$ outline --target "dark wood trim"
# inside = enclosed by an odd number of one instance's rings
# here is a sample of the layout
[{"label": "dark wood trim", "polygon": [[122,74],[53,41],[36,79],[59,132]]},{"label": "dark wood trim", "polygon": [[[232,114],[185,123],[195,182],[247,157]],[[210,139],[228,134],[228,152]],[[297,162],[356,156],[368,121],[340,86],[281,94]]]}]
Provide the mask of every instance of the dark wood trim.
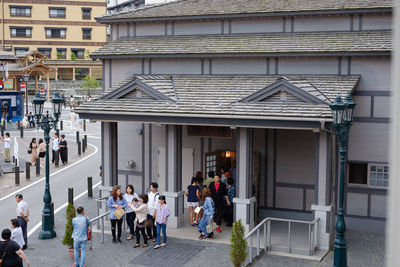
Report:
[{"label": "dark wood trim", "polygon": [[[67,1],[49,0],[40,0],[40,4],[45,4],[64,5],[68,5],[87,6],[102,6],[106,7],[107,5],[105,1],[101,2],[97,2],[77,1]],[[23,4],[25,3],[30,4],[37,4],[37,1],[35,0],[4,0],[4,3]]]},{"label": "dark wood trim", "polygon": [[5,44],[16,45],[57,45],[76,46],[102,46],[106,45],[106,42],[89,42],[69,41],[40,41],[20,40],[5,40]]},{"label": "dark wood trim", "polygon": [[72,21],[60,21],[40,20],[20,19],[5,19],[4,22],[6,24],[17,24],[38,25],[51,25],[80,26],[92,26],[105,27],[107,26],[96,22]]}]

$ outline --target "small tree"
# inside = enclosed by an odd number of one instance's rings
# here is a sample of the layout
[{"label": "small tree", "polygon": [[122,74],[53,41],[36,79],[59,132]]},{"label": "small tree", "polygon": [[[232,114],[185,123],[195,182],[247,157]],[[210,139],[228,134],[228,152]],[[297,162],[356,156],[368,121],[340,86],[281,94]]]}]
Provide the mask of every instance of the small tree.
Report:
[{"label": "small tree", "polygon": [[237,220],[239,221],[234,222],[232,229],[230,240],[231,241],[230,248],[230,259],[234,266],[236,267],[240,267],[247,257],[247,251],[248,243],[246,239],[245,238],[245,229],[241,222],[241,220]]},{"label": "small tree", "polygon": [[77,57],[75,53],[72,52],[70,58],[72,61],[77,61]]},{"label": "small tree", "polygon": [[87,75],[83,78],[82,83],[82,90],[83,88],[86,92],[87,90],[87,95],[89,95],[93,94],[96,90],[97,88],[101,86],[101,84],[98,80],[94,78],[89,75]]},{"label": "small tree", "polygon": [[89,59],[90,59],[90,51],[91,50],[87,49],[85,51],[85,57]]},{"label": "small tree", "polygon": [[73,248],[73,245],[74,241],[72,237],[73,229],[72,220],[76,215],[76,213],[74,205],[70,204],[68,204],[66,211],[66,219],[65,232],[64,237],[61,244],[69,246],[71,248]]}]

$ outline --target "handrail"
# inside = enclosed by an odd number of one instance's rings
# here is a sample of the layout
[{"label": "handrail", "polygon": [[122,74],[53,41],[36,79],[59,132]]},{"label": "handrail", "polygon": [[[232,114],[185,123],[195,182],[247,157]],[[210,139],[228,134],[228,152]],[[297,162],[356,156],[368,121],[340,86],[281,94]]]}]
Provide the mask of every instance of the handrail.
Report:
[{"label": "handrail", "polygon": [[[111,213],[108,211],[94,218],[89,221],[90,222],[89,227],[91,231],[92,229],[93,223],[97,221],[101,221],[101,242],[103,245],[104,241],[104,218]],[[89,243],[89,249],[92,250],[92,240],[90,240]]]},{"label": "handrail", "polygon": [[[248,263],[252,263],[253,259],[257,256],[259,256],[262,251],[272,250],[271,245],[271,221],[286,222],[288,223],[288,253],[292,254],[291,241],[291,224],[293,223],[304,224],[308,225],[308,253],[310,256],[314,254],[317,247],[318,237],[317,225],[318,225],[320,218],[317,218],[312,221],[290,220],[292,219],[274,218],[268,217],[264,219],[244,237],[248,240]],[[253,235],[256,234],[256,256],[253,257]],[[261,247],[261,242],[260,237],[261,227],[263,227],[264,237],[263,247]]]}]

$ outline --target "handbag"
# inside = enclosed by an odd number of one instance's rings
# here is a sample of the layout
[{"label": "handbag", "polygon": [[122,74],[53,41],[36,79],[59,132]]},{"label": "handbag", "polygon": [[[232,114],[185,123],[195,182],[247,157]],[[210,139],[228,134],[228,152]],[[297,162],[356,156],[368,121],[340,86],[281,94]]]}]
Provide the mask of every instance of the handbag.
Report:
[{"label": "handbag", "polygon": [[113,213],[117,220],[121,219],[124,215],[125,214],[125,210],[121,209],[116,209]]},{"label": "handbag", "polygon": [[216,230],[218,226],[217,225],[213,220],[211,216],[210,219],[209,223],[206,227],[206,229],[208,233],[211,233]]},{"label": "handbag", "polygon": [[31,154],[32,152],[32,150],[30,149],[26,151],[28,152],[26,153]]},{"label": "handbag", "polygon": [[143,222],[145,223],[145,227],[150,228],[152,228],[154,226],[153,221],[153,217],[149,214],[147,214],[147,219]]},{"label": "handbag", "polygon": [[10,241],[11,242],[10,240],[7,244],[7,245],[1,259],[0,260],[0,267],[2,266],[2,263],[4,258],[9,245]]},{"label": "handbag", "polygon": [[92,238],[92,231],[89,229],[88,220],[86,217],[87,227],[87,239],[89,242]]}]

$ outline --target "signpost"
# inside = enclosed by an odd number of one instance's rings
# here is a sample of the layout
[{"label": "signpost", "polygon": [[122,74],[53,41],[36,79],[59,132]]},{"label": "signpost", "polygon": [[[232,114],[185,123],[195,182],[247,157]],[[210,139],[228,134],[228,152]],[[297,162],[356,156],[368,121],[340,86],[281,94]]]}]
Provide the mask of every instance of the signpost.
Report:
[{"label": "signpost", "polygon": [[26,83],[25,82],[21,82],[20,85],[21,91],[24,92],[26,91]]}]

